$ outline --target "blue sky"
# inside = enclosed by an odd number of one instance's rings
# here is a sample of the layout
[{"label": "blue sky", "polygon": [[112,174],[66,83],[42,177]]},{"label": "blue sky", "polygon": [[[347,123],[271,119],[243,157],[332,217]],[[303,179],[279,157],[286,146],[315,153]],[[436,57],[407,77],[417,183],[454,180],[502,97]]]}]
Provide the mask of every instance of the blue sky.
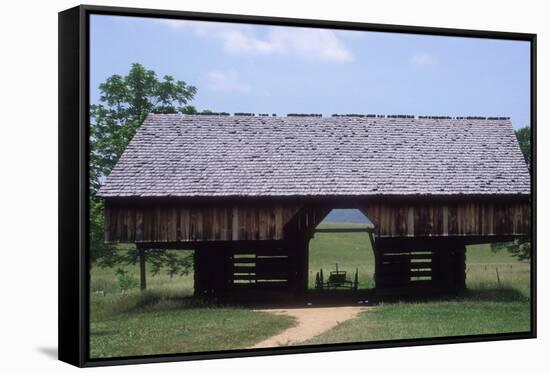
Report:
[{"label": "blue sky", "polygon": [[126,17],[92,15],[91,20],[91,101],[98,102],[98,85],[112,74],[126,74],[131,64],[137,62],[154,71],[161,77],[167,74],[196,86],[199,90],[192,104],[200,110],[207,109],[215,111],[269,113],[319,113],[324,115],[354,113],[468,116],[510,116],[516,129],[530,124],[530,55],[528,42],[432,36],[249,25]]}]

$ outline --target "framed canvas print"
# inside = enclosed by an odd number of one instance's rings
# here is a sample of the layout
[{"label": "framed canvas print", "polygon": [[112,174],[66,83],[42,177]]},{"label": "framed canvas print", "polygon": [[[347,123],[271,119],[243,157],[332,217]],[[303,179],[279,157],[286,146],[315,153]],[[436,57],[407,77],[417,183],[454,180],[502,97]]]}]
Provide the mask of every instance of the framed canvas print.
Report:
[{"label": "framed canvas print", "polygon": [[59,358],[80,367],[120,364],[530,338],[536,337],[535,156],[536,110],[536,35],[529,34],[139,9],[81,6],[59,13]]}]

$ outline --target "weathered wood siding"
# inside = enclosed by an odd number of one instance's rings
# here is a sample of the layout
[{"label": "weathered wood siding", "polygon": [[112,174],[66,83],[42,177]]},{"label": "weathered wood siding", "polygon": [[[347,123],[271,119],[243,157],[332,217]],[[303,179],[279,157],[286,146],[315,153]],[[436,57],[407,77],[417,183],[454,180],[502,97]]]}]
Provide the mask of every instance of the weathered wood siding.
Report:
[{"label": "weathered wood siding", "polygon": [[332,208],[322,207],[304,207],[297,211],[286,225],[284,229],[286,235],[295,238],[307,238],[307,233],[311,234],[315,228],[319,225],[330,212]]},{"label": "weathered wood siding", "polygon": [[105,241],[112,243],[123,243],[217,241],[256,240],[279,240],[284,238],[284,228],[294,216],[300,207],[294,205],[266,207],[208,206],[192,207],[107,205],[105,211]]},{"label": "weathered wood siding", "polygon": [[[206,205],[180,206],[163,205],[159,206],[151,205],[139,206],[128,204],[108,204],[105,210],[105,240],[112,243],[191,242],[207,241],[274,240],[307,238],[330,211],[332,207],[322,206],[301,206],[297,204],[252,206]],[[474,237],[525,236],[530,234],[530,210],[528,202],[508,202],[504,203],[482,202],[458,203],[405,204],[389,203],[376,203],[360,209],[374,224],[378,237]]]},{"label": "weathered wood siding", "polygon": [[376,232],[379,237],[424,237],[467,236],[524,236],[530,234],[530,210],[528,202],[493,203],[477,202],[473,203],[436,204],[418,205],[394,204],[374,204],[360,209],[375,225]]}]

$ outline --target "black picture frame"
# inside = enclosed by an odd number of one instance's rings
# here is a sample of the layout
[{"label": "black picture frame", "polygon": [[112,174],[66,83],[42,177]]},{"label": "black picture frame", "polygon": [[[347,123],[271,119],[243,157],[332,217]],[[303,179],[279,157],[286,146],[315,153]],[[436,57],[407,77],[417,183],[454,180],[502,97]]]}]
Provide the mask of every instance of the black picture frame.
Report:
[{"label": "black picture frame", "polygon": [[[536,121],[536,46],[537,34],[379,24],[254,16],[162,10],[81,5],[59,13],[59,191],[59,360],[81,367],[239,357],[259,356],[409,346],[536,338],[536,270],[537,266],[536,245]],[[532,248],[531,271],[531,332],[371,342],[334,344],[316,346],[284,347],[250,350],[238,350],[97,359],[89,359],[89,309],[88,206],[89,66],[89,17],[94,14],[147,17],[307,27],[448,36],[529,41],[531,48],[531,135],[532,151],[531,196],[531,226]]]}]

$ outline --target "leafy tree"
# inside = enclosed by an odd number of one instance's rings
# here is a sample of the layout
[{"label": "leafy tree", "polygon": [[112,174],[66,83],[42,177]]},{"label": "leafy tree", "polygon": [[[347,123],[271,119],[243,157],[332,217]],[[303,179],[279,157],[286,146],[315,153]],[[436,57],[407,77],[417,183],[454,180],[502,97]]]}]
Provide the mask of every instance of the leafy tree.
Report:
[{"label": "leafy tree", "polygon": [[525,161],[528,166],[530,172],[531,170],[531,130],[529,126],[527,126],[515,131],[515,134],[524,157]]},{"label": "leafy tree", "polygon": [[123,268],[118,268],[116,272],[115,273],[117,277],[118,282],[118,286],[122,292],[123,294],[129,290],[134,288],[138,286],[139,285],[139,281],[133,276],[128,273],[129,272],[122,269]]},{"label": "leafy tree", "polygon": [[[531,257],[531,243],[529,238],[518,238],[511,242],[501,243],[495,243],[491,245],[492,251],[496,252],[505,249],[514,257],[521,261],[529,261]],[[515,134],[529,170],[531,173],[531,130],[529,126],[527,126],[515,131]]]},{"label": "leafy tree", "polygon": [[492,251],[495,252],[506,249],[510,252],[512,256],[516,258],[520,261],[529,261],[531,258],[531,244],[529,239],[525,238],[518,238],[511,242],[501,243],[493,243],[491,246]]},{"label": "leafy tree", "polygon": [[91,105],[90,111],[91,119],[91,174],[92,190],[97,191],[102,181],[109,173],[145,118],[148,113],[196,113],[196,108],[188,104],[194,97],[197,91],[196,87],[187,84],[183,81],[176,81],[172,76],[164,76],[163,80],[158,79],[154,71],[145,69],[141,64],[133,64],[127,76],[114,75],[110,77],[103,83],[99,87],[101,93],[100,100],[102,104]]},{"label": "leafy tree", "polygon": [[[136,249],[118,250],[112,245],[103,243],[104,201],[95,195],[114,166],[148,113],[196,113],[196,107],[189,105],[197,92],[197,88],[167,75],[160,80],[154,71],[145,69],[141,64],[133,63],[127,76],[113,75],[100,85],[100,103],[91,105],[90,112],[90,259],[100,265],[112,267],[117,264],[135,264],[137,259]],[[153,273],[158,273],[162,267],[168,267],[168,271],[171,275],[188,273],[190,266],[190,258],[164,251],[154,251],[147,254],[146,258],[152,265]]]}]

